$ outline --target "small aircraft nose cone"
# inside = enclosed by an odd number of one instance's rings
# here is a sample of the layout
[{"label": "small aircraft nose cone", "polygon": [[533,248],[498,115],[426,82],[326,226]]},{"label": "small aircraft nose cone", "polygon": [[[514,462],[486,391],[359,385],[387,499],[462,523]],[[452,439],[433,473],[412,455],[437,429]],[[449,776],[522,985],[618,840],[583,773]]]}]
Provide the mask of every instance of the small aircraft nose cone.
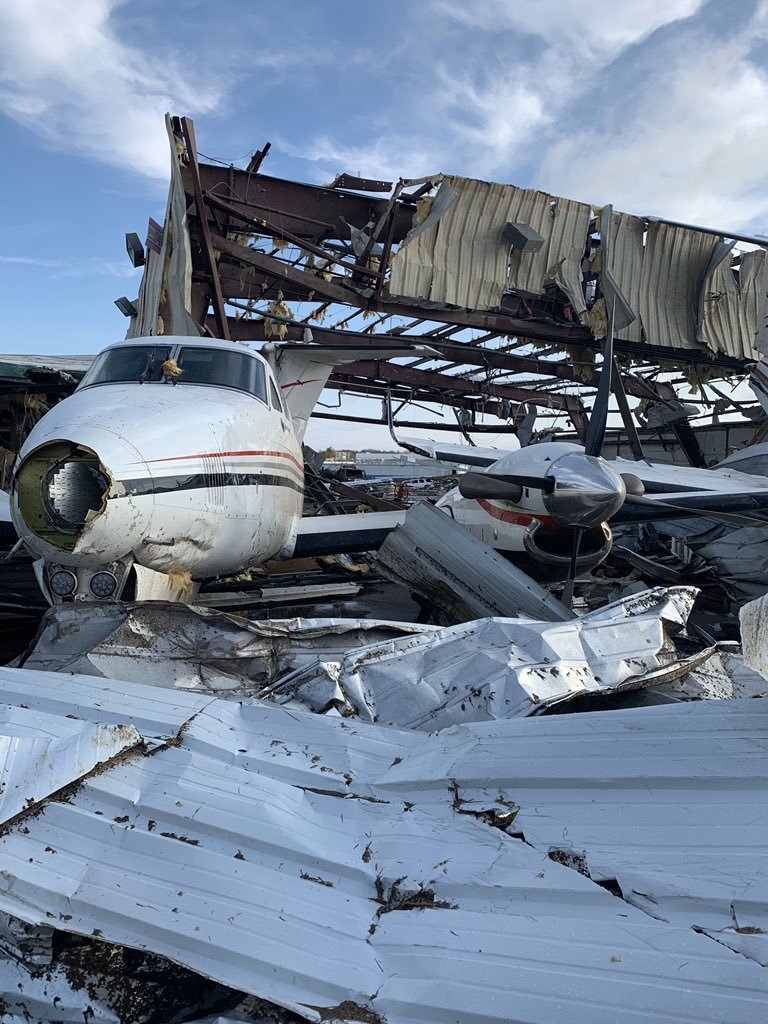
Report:
[{"label": "small aircraft nose cone", "polygon": [[619,475],[601,458],[574,452],[560,457],[551,465],[546,475],[554,481],[554,489],[543,497],[545,507],[556,522],[563,526],[589,528],[609,520],[623,504],[626,494],[625,484]]}]

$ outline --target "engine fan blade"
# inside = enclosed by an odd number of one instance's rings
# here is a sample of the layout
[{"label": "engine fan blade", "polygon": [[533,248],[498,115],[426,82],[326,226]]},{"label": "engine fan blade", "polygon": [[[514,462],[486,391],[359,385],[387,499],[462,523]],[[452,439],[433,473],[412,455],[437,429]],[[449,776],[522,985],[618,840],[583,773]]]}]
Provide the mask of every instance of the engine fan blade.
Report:
[{"label": "engine fan blade", "polygon": [[593,456],[601,456],[605,435],[610,397],[613,362],[613,340],[615,313],[615,298],[610,311],[600,381],[588,427],[585,442],[585,454]]}]

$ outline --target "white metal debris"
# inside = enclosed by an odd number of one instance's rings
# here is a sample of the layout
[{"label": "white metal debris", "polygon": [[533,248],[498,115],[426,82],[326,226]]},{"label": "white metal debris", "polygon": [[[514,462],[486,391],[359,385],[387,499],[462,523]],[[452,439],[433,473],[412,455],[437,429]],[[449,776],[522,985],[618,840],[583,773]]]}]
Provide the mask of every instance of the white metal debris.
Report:
[{"label": "white metal debris", "polygon": [[391,772],[387,785],[414,801],[440,800],[447,779],[457,779],[456,795],[463,809],[478,812],[516,810],[512,830],[533,846],[585,871],[596,881],[616,886],[626,901],[660,920],[701,930],[764,964],[768,963],[768,873],[765,849],[768,842],[768,791],[764,778],[768,731],[768,702],[749,699],[732,701],[706,701],[622,711],[559,716],[513,722],[479,723],[456,729],[457,757],[438,738],[426,737],[421,750]]},{"label": "white metal debris", "polygon": [[768,680],[768,594],[742,606],[739,613],[743,653],[745,664],[752,669],[758,672]]},{"label": "white metal debris", "polygon": [[[753,865],[738,859],[739,850],[764,858],[766,838],[758,817],[765,799],[748,782],[765,769],[767,714],[746,716],[742,703],[711,704],[466,726],[431,736],[292,711],[246,699],[236,702],[105,680],[107,714],[94,702],[93,680],[8,668],[0,675],[1,698],[24,718],[21,693],[36,692],[45,711],[99,725],[115,721],[138,730],[155,716],[153,739],[164,731],[170,740],[149,756],[136,750],[113,759],[63,798],[52,791],[0,835],[0,910],[29,923],[155,953],[236,989],[290,1008],[308,1020],[363,1019],[409,1024],[430,1020],[470,1022],[533,1021],[594,1024],[679,1020],[763,1022],[767,976],[761,967],[679,921],[663,922],[547,856],[550,842],[536,835],[536,826],[557,835],[558,849],[582,818],[599,822],[602,807],[615,812],[633,793],[627,786],[641,768],[643,806],[654,807],[696,872],[699,835],[685,841],[692,812],[670,803],[659,780],[655,800],[646,783],[676,774],[676,742],[685,745],[687,724],[696,718],[697,760],[680,793],[700,818],[717,807],[738,830],[739,845],[719,848],[719,877],[698,888],[704,910],[713,892]],[[666,847],[661,831],[653,841],[626,826],[620,838],[636,836],[633,869],[638,873]],[[739,769],[753,803],[747,819],[747,798],[722,787]],[[564,796],[556,814],[541,815],[549,793]],[[526,843],[504,831],[510,827],[525,831]],[[188,714],[182,728],[175,728],[185,700]],[[600,790],[615,775],[624,787]],[[720,729],[738,713],[740,727]],[[611,859],[610,843],[596,862]],[[167,694],[165,718],[156,705]]]},{"label": "white metal debris", "polygon": [[[558,623],[496,618],[469,622],[402,639],[394,639],[352,650],[339,660],[322,659],[279,680],[270,692],[303,702],[311,710],[323,712],[333,707],[343,714],[398,727],[431,730],[471,721],[526,716],[581,694],[637,688],[683,675],[692,663],[678,657],[669,637],[684,626],[697,592],[694,588],[643,591],[571,621]],[[712,652],[694,657],[694,664]]]},{"label": "white metal debris", "polygon": [[292,619],[252,621],[222,612],[172,603],[103,603],[90,606],[86,615],[78,604],[54,606],[47,612],[33,650],[24,663],[27,668],[74,672],[210,692],[251,692],[292,670],[313,661],[320,655],[339,658],[347,650],[368,643],[417,634],[435,628],[413,624],[361,619]]},{"label": "white metal debris", "polygon": [[[511,287],[533,295],[543,294],[545,279],[555,279],[568,295],[579,316],[586,310],[581,280],[581,261],[587,237],[591,208],[587,205],[533,190],[458,177],[444,177],[441,187],[457,197],[442,207],[442,216],[421,231],[417,229],[394,256],[390,293],[477,309],[491,309],[499,306],[503,292]],[[544,245],[536,252],[512,252],[503,232],[507,222],[520,222],[528,225],[544,238]]]}]

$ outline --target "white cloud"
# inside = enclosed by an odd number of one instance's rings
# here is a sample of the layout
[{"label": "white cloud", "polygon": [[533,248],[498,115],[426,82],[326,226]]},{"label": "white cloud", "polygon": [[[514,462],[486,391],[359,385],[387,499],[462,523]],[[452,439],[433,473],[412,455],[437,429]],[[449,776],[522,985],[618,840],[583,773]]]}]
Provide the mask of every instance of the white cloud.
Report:
[{"label": "white cloud", "polygon": [[695,14],[704,0],[635,0],[630,4],[618,4],[613,0],[595,0],[586,6],[581,0],[541,0],[525,3],[520,0],[431,0],[415,33],[412,52],[402,55],[407,74],[389,73],[388,110],[373,112],[388,119],[377,136],[356,143],[342,142],[326,133],[305,146],[302,155],[326,168],[356,170],[393,177],[445,170],[512,181],[516,167],[527,160],[567,107],[594,85],[598,75],[622,54],[665,26]]},{"label": "white cloud", "polygon": [[126,263],[107,260],[95,257],[73,260],[61,258],[53,259],[22,256],[6,256],[0,255],[0,264],[26,266],[51,270],[53,277],[60,278],[78,277],[98,275],[120,278],[136,278],[138,283],[139,272]]},{"label": "white cloud", "polygon": [[119,0],[4,0],[0,7],[0,107],[8,116],[43,136],[52,145],[163,180],[168,178],[170,160],[163,119],[166,112],[202,113],[213,110],[219,98],[219,88],[198,69],[191,77],[171,55],[153,59],[120,40],[113,18]]},{"label": "white cloud", "polygon": [[[595,203],[610,202],[633,213],[665,216],[726,229],[756,223],[756,230],[765,231],[768,214],[768,76],[762,66],[750,59],[750,50],[768,40],[766,20],[756,18],[730,40],[698,30],[689,33],[684,42],[655,62],[655,74],[648,73],[643,87],[623,109],[617,127],[602,126],[564,131],[541,163],[541,186]],[[609,97],[608,110],[616,109]]]},{"label": "white cloud", "polygon": [[533,35],[544,41],[548,49],[559,51],[570,61],[588,59],[602,63],[615,58],[622,50],[641,41],[659,28],[692,15],[702,6],[704,0],[634,0],[630,3],[618,3],[614,0],[592,0],[588,5],[581,0],[538,0],[534,3],[522,3],[518,0],[432,0],[432,6],[436,13],[472,28],[481,28],[494,33],[506,30]]}]

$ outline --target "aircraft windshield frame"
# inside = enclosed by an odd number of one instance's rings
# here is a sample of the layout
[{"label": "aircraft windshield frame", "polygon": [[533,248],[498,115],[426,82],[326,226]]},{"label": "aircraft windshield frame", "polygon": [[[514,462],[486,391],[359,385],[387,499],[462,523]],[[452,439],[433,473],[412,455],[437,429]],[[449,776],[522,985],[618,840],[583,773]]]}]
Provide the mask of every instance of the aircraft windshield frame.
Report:
[{"label": "aircraft windshield frame", "polygon": [[182,346],[175,359],[181,372],[176,380],[178,384],[216,386],[244,392],[267,404],[267,390],[265,369],[261,362],[246,351],[238,350],[234,345],[231,349],[211,348],[200,346]]},{"label": "aircraft windshield frame", "polygon": [[174,385],[197,385],[223,387],[245,393],[267,404],[267,379],[264,365],[247,351],[200,346],[156,345],[125,345],[106,349],[96,358],[80,384],[80,388],[117,383],[170,383]]},{"label": "aircraft windshield frame", "polygon": [[164,345],[150,345],[124,346],[108,349],[98,355],[82,380],[80,387],[103,384],[138,382],[160,382],[163,378],[162,365],[171,356],[173,345]]}]

